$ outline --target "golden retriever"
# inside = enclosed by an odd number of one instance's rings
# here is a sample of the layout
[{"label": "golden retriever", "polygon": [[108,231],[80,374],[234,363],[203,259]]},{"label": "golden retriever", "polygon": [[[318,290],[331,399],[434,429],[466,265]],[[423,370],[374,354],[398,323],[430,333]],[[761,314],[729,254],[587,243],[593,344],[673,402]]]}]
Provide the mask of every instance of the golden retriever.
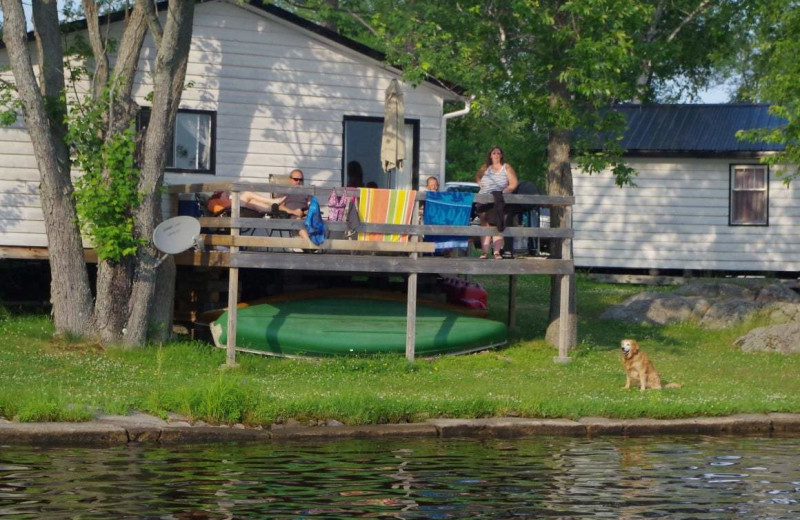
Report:
[{"label": "golden retriever", "polygon": [[[623,389],[629,389],[632,382],[639,384],[640,391],[644,391],[646,388],[657,389],[662,389],[662,383],[659,375],[649,358],[640,348],[637,341],[633,339],[623,339],[620,346],[622,353],[622,361],[626,374],[626,383]],[[671,388],[678,388],[682,385],[675,383],[671,383],[664,386]]]}]

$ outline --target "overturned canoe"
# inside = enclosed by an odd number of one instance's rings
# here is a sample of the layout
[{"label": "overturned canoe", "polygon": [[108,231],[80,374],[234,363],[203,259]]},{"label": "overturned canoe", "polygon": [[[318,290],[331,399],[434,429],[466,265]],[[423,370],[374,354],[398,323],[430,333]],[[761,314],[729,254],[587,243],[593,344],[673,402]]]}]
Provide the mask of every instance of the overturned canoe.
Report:
[{"label": "overturned canoe", "polygon": [[[385,353],[405,354],[406,332],[406,302],[397,301],[327,297],[296,299],[248,306],[237,309],[237,350],[288,357],[303,356],[365,355]],[[418,357],[465,353],[486,349],[507,343],[507,327],[501,322],[465,315],[445,308],[417,304],[415,352]],[[226,347],[228,313],[224,312],[210,326],[215,345],[222,348]]]}]

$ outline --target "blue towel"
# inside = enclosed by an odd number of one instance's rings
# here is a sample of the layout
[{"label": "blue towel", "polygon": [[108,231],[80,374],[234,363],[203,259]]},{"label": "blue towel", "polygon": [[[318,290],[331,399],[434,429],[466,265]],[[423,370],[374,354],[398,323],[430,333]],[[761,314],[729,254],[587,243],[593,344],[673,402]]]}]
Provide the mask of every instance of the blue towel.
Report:
[{"label": "blue towel", "polygon": [[[427,225],[446,225],[465,226],[469,225],[470,218],[474,195],[468,192],[427,192],[423,219],[423,223]],[[455,248],[468,248],[469,237],[461,236],[440,236],[426,236],[423,241],[435,243],[435,250]]]},{"label": "blue towel", "polygon": [[309,235],[309,239],[316,245],[323,245],[325,238],[325,229],[321,214],[320,207],[317,198],[313,196],[310,203],[305,221],[305,226]]}]

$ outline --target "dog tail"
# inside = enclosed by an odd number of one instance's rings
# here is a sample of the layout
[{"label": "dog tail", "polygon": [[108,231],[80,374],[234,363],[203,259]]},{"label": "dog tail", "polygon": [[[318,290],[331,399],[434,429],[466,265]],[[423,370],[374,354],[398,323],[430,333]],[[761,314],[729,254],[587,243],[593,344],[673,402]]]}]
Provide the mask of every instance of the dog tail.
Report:
[{"label": "dog tail", "polygon": [[682,386],[682,384],[673,382],[674,383],[669,383],[665,385],[664,384],[665,388],[681,388]]}]

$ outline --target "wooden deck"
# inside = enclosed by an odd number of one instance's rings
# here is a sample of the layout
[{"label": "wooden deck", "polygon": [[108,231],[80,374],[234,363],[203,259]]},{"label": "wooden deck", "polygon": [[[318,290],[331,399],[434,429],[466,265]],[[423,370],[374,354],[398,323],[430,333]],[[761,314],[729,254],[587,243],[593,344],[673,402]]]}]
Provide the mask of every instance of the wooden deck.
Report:
[{"label": "wooden deck", "polygon": [[[332,239],[317,247],[302,238],[279,236],[301,228],[303,221],[286,219],[221,217],[200,219],[202,229],[228,230],[226,234],[203,234],[206,251],[190,251],[175,256],[177,264],[225,268],[229,270],[228,331],[227,364],[235,364],[236,308],[238,301],[238,270],[244,268],[363,273],[397,273],[408,275],[406,355],[409,360],[414,360],[414,347],[417,289],[417,275],[423,273],[473,274],[497,274],[510,276],[509,295],[509,321],[512,326],[514,320],[516,277],[522,275],[550,275],[558,278],[560,290],[560,339],[558,361],[569,360],[569,280],[575,274],[571,253],[571,208],[574,202],[573,197],[554,197],[535,195],[508,195],[504,197],[507,205],[520,204],[544,207],[563,207],[565,215],[560,228],[510,227],[499,233],[495,227],[463,226],[431,226],[418,224],[419,203],[426,201],[426,193],[418,192],[410,225],[402,225],[361,223],[359,231],[409,235],[408,243],[390,243]],[[561,253],[561,258],[525,257],[501,260],[460,257],[424,256],[432,251],[430,243],[422,242],[422,236],[445,235],[470,237],[502,235],[506,237],[548,239]],[[298,193],[313,195],[324,205],[331,188],[303,187],[232,182],[221,183],[173,185],[168,188],[177,209],[177,195],[229,191],[232,199],[232,215],[240,214],[239,193],[243,191],[269,192],[275,194]],[[345,222],[326,222],[326,230],[335,233],[345,230]],[[493,202],[491,195],[475,195],[475,203]],[[242,236],[242,230],[247,230],[254,236]],[[228,251],[217,251],[213,248],[224,248]]]}]

